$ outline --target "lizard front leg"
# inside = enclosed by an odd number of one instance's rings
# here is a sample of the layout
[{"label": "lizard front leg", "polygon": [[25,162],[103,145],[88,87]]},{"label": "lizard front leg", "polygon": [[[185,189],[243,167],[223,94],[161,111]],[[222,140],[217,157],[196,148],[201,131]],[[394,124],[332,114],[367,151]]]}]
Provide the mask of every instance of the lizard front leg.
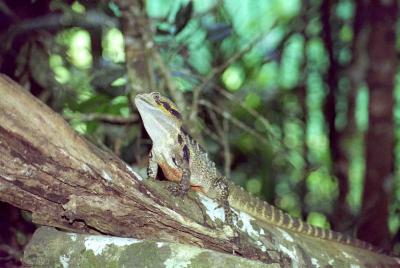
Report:
[{"label": "lizard front leg", "polygon": [[182,176],[180,181],[178,185],[170,185],[169,190],[176,196],[181,196],[181,197],[186,195],[190,189],[190,181],[191,173],[189,163],[190,154],[187,145],[183,146],[182,151],[178,154],[177,155],[176,153],[177,157],[172,159],[177,168],[181,171]]},{"label": "lizard front leg", "polygon": [[180,196],[181,197],[186,195],[190,189],[190,170],[187,168],[183,168],[185,169],[181,169],[182,173],[182,177],[178,185],[172,185],[168,187],[172,194],[176,196]]},{"label": "lizard front leg", "polygon": [[[177,168],[179,168],[182,174],[182,177],[178,185],[172,185],[168,187],[172,194],[176,196],[184,196],[189,192],[190,188],[190,174],[189,163],[184,164],[179,165],[179,163]],[[175,160],[176,164],[177,163],[179,161]],[[185,162],[185,160],[182,161]]]},{"label": "lizard front leg", "polygon": [[149,163],[147,169],[147,173],[148,179],[152,179],[155,180],[157,175],[158,169],[158,164],[155,160],[154,155],[152,151],[152,149],[149,153]]}]

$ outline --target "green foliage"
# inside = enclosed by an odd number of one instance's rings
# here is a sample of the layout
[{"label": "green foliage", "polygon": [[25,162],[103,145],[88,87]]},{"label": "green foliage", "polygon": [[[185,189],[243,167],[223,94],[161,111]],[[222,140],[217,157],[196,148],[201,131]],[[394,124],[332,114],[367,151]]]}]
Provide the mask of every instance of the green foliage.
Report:
[{"label": "green foliage", "polygon": [[106,32],[103,38],[103,56],[107,59],[109,59],[115,63],[124,62],[125,58],[124,47],[124,43],[123,36],[120,30],[116,28],[111,28],[106,31]]},{"label": "green foliage", "polygon": [[[319,9],[322,1],[313,1],[309,4],[300,1],[258,0],[245,1],[227,0],[222,2],[193,0],[194,14],[179,34],[174,32],[176,15],[188,1],[172,0],[148,0],[145,6],[153,29],[163,30],[163,34],[154,33],[155,46],[167,66],[178,89],[190,100],[194,89],[203,82],[204,77],[213,74],[201,90],[199,98],[208,100],[223,112],[215,112],[217,120],[221,125],[224,117],[230,123],[227,133],[232,159],[230,176],[232,180],[243,185],[250,191],[272,202],[296,216],[306,217],[310,223],[329,229],[328,218],[333,215],[339,191],[337,179],[332,172],[333,165],[326,116],[324,108],[328,91],[327,79],[330,63]],[[140,130],[139,125],[131,126],[132,131],[127,131],[125,125],[110,135],[105,129],[110,128],[97,120],[83,120],[81,115],[87,113],[107,114],[124,117],[133,116],[128,92],[118,93],[125,86],[127,79],[122,75],[111,82],[106,91],[94,86],[99,59],[94,58],[91,50],[92,34],[89,28],[71,27],[58,32],[49,57],[49,64],[55,79],[74,98],[67,98],[63,104],[63,114],[71,118],[70,123],[78,131],[86,135],[100,136],[105,144],[110,139],[112,144],[117,138],[108,138],[113,135],[124,139],[122,151],[133,151],[132,146],[136,145]],[[333,53],[337,60],[338,84],[335,90],[335,106],[336,116],[334,124],[337,130],[350,133],[342,142],[348,158],[349,193],[346,201],[354,218],[360,213],[365,165],[365,146],[363,138],[368,128],[368,89],[362,84],[355,88],[345,70],[353,61],[352,43],[354,39],[353,24],[355,10],[354,1],[341,0],[332,5],[332,16],[337,23],[333,25]],[[121,30],[114,27],[103,27],[102,32],[102,59],[113,66],[125,66],[124,38]],[[397,141],[396,150],[396,172],[394,182],[395,193],[391,207],[390,228],[394,234],[399,228],[400,188],[399,174],[400,150]],[[204,143],[222,169],[225,161],[221,141],[204,134]],[[204,107],[199,105],[199,113],[202,127],[218,134],[217,128]],[[164,84],[156,63],[151,58],[149,70],[156,71],[154,83],[163,89]],[[400,122],[400,90],[397,81],[395,116],[397,130]],[[71,5],[72,12],[84,14],[88,10],[78,0]],[[121,14],[117,6],[110,4],[109,8],[115,15]],[[127,154],[125,160],[134,162],[134,156]],[[232,117],[244,125],[233,122]],[[354,102],[349,101],[354,93]],[[400,134],[396,129],[396,140]],[[353,109],[355,115],[348,115]]]},{"label": "green foliage", "polygon": [[222,76],[222,79],[225,85],[229,90],[234,91],[240,89],[244,81],[244,73],[240,65],[230,65],[225,71]]},{"label": "green foliage", "polygon": [[67,30],[66,30],[59,34],[57,38],[57,41],[59,44],[67,47],[67,55],[71,63],[78,68],[87,69],[91,67],[92,61],[92,56],[90,50],[90,36],[88,32],[82,29],[76,28],[72,28]]},{"label": "green foliage", "polygon": [[49,58],[49,63],[50,67],[54,73],[55,80],[60,83],[63,84],[65,84],[70,78],[70,73],[66,67],[64,66],[64,62],[61,56],[57,54],[51,54]]},{"label": "green foliage", "polygon": [[309,223],[322,228],[329,229],[330,227],[329,223],[327,220],[326,216],[320,213],[314,212],[312,212],[308,215],[307,220]]},{"label": "green foliage", "polygon": [[297,34],[290,37],[288,43],[284,49],[280,66],[280,76],[278,81],[280,81],[280,85],[283,89],[288,87],[288,89],[293,88],[297,86],[299,82],[300,74],[301,70],[300,70],[303,59],[303,52],[304,40],[302,36]]}]

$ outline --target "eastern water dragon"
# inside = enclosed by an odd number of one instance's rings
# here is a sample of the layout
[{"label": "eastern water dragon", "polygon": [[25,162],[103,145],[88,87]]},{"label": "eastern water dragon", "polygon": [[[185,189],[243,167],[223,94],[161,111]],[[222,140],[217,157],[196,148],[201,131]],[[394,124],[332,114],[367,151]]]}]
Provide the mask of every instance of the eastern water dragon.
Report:
[{"label": "eastern water dragon", "polygon": [[169,189],[177,196],[184,196],[191,189],[201,192],[208,197],[217,201],[224,210],[226,223],[233,226],[231,207],[243,211],[264,222],[300,233],[369,250],[381,251],[368,243],[334,231],[313,226],[294,217],[252,195],[223,176],[218,171],[214,162],[210,160],[205,150],[184,130],[181,115],[176,106],[172,101],[156,92],[137,94],[135,101],[145,127],[153,143],[149,157],[148,176],[152,179],[156,178],[158,167],[160,167],[168,180],[178,183]]}]

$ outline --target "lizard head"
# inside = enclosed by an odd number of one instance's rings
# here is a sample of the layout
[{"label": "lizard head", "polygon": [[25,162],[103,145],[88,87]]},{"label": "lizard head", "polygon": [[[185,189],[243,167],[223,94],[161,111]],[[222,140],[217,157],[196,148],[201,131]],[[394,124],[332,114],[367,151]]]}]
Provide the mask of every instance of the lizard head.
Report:
[{"label": "lizard head", "polygon": [[153,142],[153,143],[171,141],[169,140],[176,138],[182,126],[181,115],[177,109],[176,105],[172,101],[156,92],[138,94],[135,98],[135,103],[144,123],[145,128]]}]

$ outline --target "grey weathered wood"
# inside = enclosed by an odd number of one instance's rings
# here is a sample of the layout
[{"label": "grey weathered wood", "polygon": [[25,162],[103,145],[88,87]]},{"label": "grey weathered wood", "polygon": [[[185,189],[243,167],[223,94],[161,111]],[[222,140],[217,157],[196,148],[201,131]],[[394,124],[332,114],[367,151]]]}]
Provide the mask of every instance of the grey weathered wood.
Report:
[{"label": "grey weathered wood", "polygon": [[279,264],[268,264],[210,250],[178,243],[165,242],[99,235],[92,235],[61,232],[49,227],[41,227],[35,232],[24,253],[23,263],[31,267],[133,267],[139,268],[152,267],[229,267],[244,268],[248,267],[261,268],[279,268]]}]

